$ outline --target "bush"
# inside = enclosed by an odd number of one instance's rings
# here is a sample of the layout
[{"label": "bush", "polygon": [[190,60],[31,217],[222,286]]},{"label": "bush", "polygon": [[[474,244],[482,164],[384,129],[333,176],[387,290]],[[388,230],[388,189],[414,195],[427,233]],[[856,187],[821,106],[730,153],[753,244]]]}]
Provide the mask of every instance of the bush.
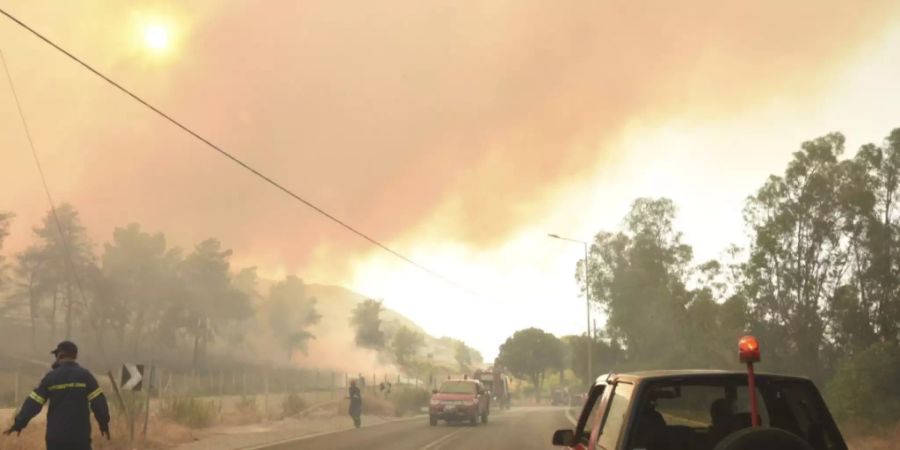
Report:
[{"label": "bush", "polygon": [[889,342],[875,345],[841,363],[836,374],[826,388],[826,398],[833,415],[840,421],[853,421],[860,420],[882,425],[895,424],[900,420],[900,385],[900,350]]},{"label": "bush", "polygon": [[375,395],[363,396],[362,414],[366,415],[383,416],[393,416],[395,413],[395,409],[393,404],[385,398]]},{"label": "bush", "polygon": [[193,428],[200,428],[212,425],[216,418],[217,405],[211,401],[205,401],[190,397],[171,397],[164,400],[160,412],[160,416],[168,419],[176,423]]},{"label": "bush", "polygon": [[393,404],[396,416],[401,416],[420,413],[423,408],[427,407],[431,396],[430,392],[424,389],[416,388],[400,389],[389,398]]},{"label": "bush", "polygon": [[286,417],[295,415],[307,409],[308,405],[306,401],[299,395],[295,393],[290,393],[284,400],[282,404],[283,411],[283,415]]},{"label": "bush", "polygon": [[235,406],[238,413],[242,415],[255,415],[258,411],[257,400],[255,396],[242,396]]}]

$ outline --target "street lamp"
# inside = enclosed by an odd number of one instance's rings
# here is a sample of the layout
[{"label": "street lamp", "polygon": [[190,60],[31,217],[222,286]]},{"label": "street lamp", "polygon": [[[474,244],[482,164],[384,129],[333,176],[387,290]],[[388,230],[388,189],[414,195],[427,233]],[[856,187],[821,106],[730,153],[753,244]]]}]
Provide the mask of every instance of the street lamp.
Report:
[{"label": "street lamp", "polygon": [[586,302],[587,336],[587,381],[589,385],[593,384],[592,371],[592,344],[593,338],[591,330],[590,298],[589,283],[589,244],[585,241],[563,237],[555,234],[548,234],[549,237],[556,239],[583,244],[585,257],[584,270],[584,278]]}]

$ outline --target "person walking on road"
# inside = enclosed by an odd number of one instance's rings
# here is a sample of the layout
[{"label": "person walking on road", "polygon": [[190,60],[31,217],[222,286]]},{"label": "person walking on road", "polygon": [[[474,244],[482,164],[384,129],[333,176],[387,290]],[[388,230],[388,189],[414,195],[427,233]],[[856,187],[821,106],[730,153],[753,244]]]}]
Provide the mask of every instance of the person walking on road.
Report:
[{"label": "person walking on road", "polygon": [[361,423],[362,401],[361,393],[356,380],[351,380],[349,388],[349,414],[352,418],[356,428],[361,428]]},{"label": "person walking on road", "polygon": [[56,357],[52,370],[45,375],[36,389],[30,393],[15,418],[12,426],[3,432],[4,435],[19,434],[28,424],[30,420],[40,412],[44,404],[49,401],[45,439],[47,450],[91,450],[91,438],[90,412],[92,410],[102,435],[109,439],[109,423],[110,419],[107,401],[93,375],[76,362],[78,351],[77,345],[69,341],[62,341],[52,352]]}]

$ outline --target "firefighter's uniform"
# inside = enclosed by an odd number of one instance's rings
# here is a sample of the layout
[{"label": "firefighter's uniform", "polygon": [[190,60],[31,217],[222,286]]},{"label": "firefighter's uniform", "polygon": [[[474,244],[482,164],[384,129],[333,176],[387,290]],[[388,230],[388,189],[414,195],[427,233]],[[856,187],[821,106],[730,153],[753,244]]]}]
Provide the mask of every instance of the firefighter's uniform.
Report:
[{"label": "firefighter's uniform", "polygon": [[107,401],[93,375],[74,361],[66,361],[61,363],[44,377],[39,386],[29,395],[15,419],[12,431],[16,432],[24,429],[30,420],[41,411],[44,404],[49,402],[46,434],[47,450],[85,450],[91,448],[91,429],[89,411],[93,412],[101,432],[108,433],[109,413]]}]

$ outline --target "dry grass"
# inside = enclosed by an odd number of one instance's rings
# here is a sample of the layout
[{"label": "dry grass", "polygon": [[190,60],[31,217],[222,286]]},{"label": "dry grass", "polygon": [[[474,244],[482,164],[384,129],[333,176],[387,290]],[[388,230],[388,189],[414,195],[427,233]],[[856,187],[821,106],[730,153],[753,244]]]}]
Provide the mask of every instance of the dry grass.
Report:
[{"label": "dry grass", "polygon": [[850,450],[895,450],[900,448],[900,422],[892,427],[888,426],[875,426],[857,423],[851,423],[841,425],[841,430]]},{"label": "dry grass", "polygon": [[246,425],[264,422],[266,419],[265,415],[257,401],[257,397],[251,396],[249,397],[242,397],[234,406],[234,410],[223,410],[220,406],[219,421],[221,425],[234,426]]},{"label": "dry grass", "polygon": [[164,418],[191,428],[201,428],[210,426],[217,421],[220,410],[220,405],[211,400],[205,400],[192,397],[171,397],[163,400],[162,404],[159,411],[159,415]]},{"label": "dry grass", "polygon": [[[363,399],[363,406],[362,410],[364,415],[385,416],[396,416],[396,411],[393,403],[379,396],[368,396]],[[347,409],[345,408],[345,414]]]},{"label": "dry grass", "polygon": [[[144,445],[141,434],[140,425],[136,425],[136,434],[134,442],[129,442],[129,433],[127,425],[124,420],[113,420],[111,424],[111,441],[101,436],[95,425],[93,431],[93,443],[92,447],[96,450],[129,450],[137,448],[154,449],[164,449],[173,447],[178,444],[191,441],[193,437],[190,429],[168,421],[151,419],[148,432],[149,438]],[[33,423],[23,431],[20,436],[0,436],[0,447],[4,450],[42,450],[46,448],[44,438],[46,428],[44,423]]]},{"label": "dry grass", "polygon": [[[392,417],[396,415],[396,410],[394,404],[388,400],[378,396],[365,396],[363,399],[363,406],[362,411],[363,415],[371,415],[383,417]],[[349,405],[349,400],[344,399],[336,402],[338,415],[348,415]]]}]

